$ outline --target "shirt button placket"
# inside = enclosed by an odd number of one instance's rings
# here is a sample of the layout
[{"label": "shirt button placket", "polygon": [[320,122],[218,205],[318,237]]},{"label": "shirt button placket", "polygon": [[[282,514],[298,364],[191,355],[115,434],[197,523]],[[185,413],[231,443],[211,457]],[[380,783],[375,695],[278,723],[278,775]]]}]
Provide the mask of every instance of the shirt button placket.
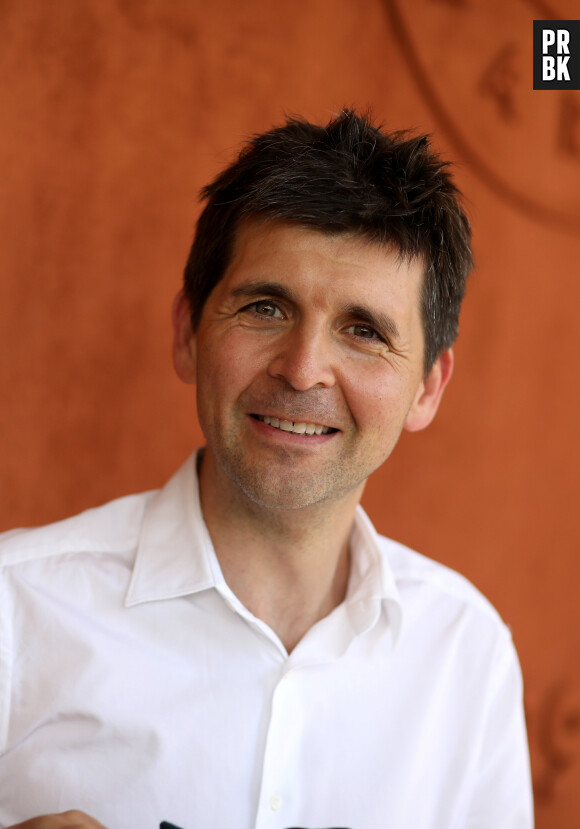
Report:
[{"label": "shirt button placket", "polygon": [[289,773],[287,749],[292,743],[291,736],[292,724],[295,720],[293,707],[294,703],[292,688],[293,671],[289,671],[280,678],[273,696],[270,720],[265,750],[261,787],[261,807],[258,811],[256,829],[270,829],[274,826],[286,825],[283,815],[285,804],[284,788]]}]

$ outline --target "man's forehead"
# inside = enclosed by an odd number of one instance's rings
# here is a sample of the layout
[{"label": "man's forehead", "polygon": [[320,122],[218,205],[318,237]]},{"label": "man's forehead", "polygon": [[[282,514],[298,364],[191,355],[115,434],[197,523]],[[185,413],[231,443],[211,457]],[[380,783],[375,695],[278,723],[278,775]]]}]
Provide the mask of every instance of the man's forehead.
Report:
[{"label": "man's forehead", "polygon": [[312,240],[319,239],[321,248],[329,242],[343,241],[347,244],[351,242],[377,252],[382,257],[391,264],[395,262],[397,266],[413,268],[418,265],[425,269],[425,258],[423,254],[404,251],[394,238],[378,239],[369,231],[352,229],[344,231],[335,228],[288,220],[283,220],[273,217],[257,215],[243,218],[237,225],[232,235],[233,240],[228,268],[236,261],[249,240],[254,247],[260,247],[263,242],[270,240],[276,231],[284,230],[301,232]]}]

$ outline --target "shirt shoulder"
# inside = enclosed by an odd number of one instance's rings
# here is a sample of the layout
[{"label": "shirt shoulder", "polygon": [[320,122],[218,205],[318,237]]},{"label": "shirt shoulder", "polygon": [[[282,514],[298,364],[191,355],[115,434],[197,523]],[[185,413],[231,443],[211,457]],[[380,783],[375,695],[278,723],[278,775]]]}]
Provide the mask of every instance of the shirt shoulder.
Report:
[{"label": "shirt shoulder", "polygon": [[152,491],[121,497],[96,508],[92,508],[72,517],[40,527],[15,529],[0,534],[0,568],[50,557],[75,553],[113,553],[123,551],[137,544],[145,508],[157,491]]},{"label": "shirt shoulder", "polygon": [[379,545],[389,564],[399,591],[403,594],[416,590],[429,594],[433,600],[446,600],[450,603],[471,608],[478,616],[487,617],[491,623],[506,629],[505,624],[492,604],[468,579],[456,571],[398,542],[383,536],[378,536]]}]

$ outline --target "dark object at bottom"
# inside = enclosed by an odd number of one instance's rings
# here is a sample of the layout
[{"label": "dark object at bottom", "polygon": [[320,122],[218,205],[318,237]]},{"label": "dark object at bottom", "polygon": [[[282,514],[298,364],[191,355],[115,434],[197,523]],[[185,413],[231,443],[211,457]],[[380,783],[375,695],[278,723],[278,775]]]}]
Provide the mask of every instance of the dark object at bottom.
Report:
[{"label": "dark object at bottom", "polygon": [[[161,821],[159,829],[181,829],[181,828],[172,823],[165,821]],[[329,829],[349,829],[346,827],[329,827]],[[304,829],[304,827],[289,827],[289,829]]]}]

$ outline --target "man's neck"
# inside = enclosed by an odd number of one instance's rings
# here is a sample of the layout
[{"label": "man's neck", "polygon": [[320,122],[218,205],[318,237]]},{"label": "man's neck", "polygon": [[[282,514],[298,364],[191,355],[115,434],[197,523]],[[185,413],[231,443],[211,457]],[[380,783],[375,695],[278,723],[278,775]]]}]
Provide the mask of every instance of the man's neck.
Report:
[{"label": "man's neck", "polygon": [[247,498],[216,467],[211,456],[205,455],[200,474],[200,494],[203,513],[226,583],[249,610],[274,630],[289,653],[310,628],[342,602],[346,594],[350,569],[349,540],[355,509],[361,493],[351,493],[344,499],[331,503],[317,504],[304,509],[272,509],[254,503]]}]

